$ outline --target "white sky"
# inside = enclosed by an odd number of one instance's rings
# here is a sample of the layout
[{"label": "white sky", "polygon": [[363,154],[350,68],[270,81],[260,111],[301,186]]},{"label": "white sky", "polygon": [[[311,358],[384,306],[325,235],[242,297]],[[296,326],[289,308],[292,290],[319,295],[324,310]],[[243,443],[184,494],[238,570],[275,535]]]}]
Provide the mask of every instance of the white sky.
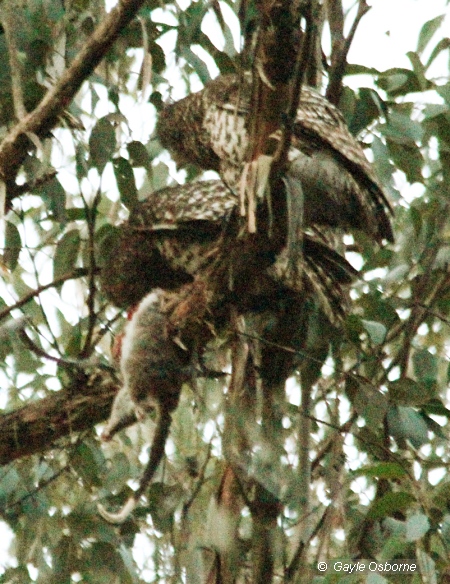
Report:
[{"label": "white sky", "polygon": [[[448,14],[444,24],[431,42],[431,46],[435,45],[440,37],[450,36],[450,12],[445,0],[373,0],[368,2],[372,7],[360,22],[349,56],[349,62],[367,65],[383,70],[393,67],[411,67],[410,61],[406,56],[407,51],[416,51],[418,34],[423,24],[427,21],[441,14]],[[446,57],[448,62],[448,51]]]}]

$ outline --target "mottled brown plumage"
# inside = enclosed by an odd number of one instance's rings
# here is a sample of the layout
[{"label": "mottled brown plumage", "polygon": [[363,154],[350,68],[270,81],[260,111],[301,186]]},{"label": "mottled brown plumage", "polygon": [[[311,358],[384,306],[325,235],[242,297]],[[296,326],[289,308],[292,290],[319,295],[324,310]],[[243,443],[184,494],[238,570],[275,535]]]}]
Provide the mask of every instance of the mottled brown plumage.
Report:
[{"label": "mottled brown plumage", "polygon": [[[165,443],[169,433],[172,412],[177,406],[182,384],[191,378],[194,359],[201,353],[211,336],[212,325],[226,324],[230,303],[242,310],[263,311],[270,308],[270,321],[263,333],[274,343],[279,340],[277,322],[289,329],[296,350],[305,349],[307,336],[297,324],[308,320],[310,305],[316,303],[332,323],[344,315],[347,295],[345,289],[356,273],[344,259],[317,236],[304,233],[300,272],[302,291],[290,290],[283,268],[286,249],[284,232],[275,230],[272,238],[267,238],[264,231],[241,238],[234,237],[240,226],[236,210],[236,196],[222,182],[216,180],[171,187],[154,193],[132,210],[129,220],[110,234],[100,248],[102,288],[111,301],[122,307],[138,305],[125,329],[120,354],[120,367],[124,384],[115,398],[110,418],[102,435],[104,440],[110,440],[115,433],[153,409],[157,412],[157,422],[149,460],[137,490],[118,513],[110,513],[102,505],[98,506],[101,516],[113,523],[123,523],[133,510],[153,477],[164,454]],[[288,360],[271,367],[270,379],[281,373],[286,376],[297,361],[290,352]],[[258,213],[261,221],[267,220],[264,208]]]},{"label": "mottled brown plumage", "polygon": [[217,242],[228,217],[235,205],[235,201],[227,187],[219,181],[206,181],[165,188],[151,194],[134,208],[128,220],[118,227],[112,229],[100,244],[98,262],[101,268],[100,279],[103,291],[112,303],[125,309],[133,306],[155,287],[167,290],[175,290],[185,283],[192,281],[194,275],[213,261]]},{"label": "mottled brown plumage", "polygon": [[[222,234],[236,223],[236,197],[221,181],[212,180],[171,187],[155,192],[134,208],[128,221],[116,228],[103,243],[100,250],[102,268],[100,278],[103,291],[114,304],[123,307],[133,306],[153,289],[175,290],[203,273],[217,261],[223,264],[220,274],[223,280],[219,296],[226,302],[231,300],[245,309],[263,309],[278,301],[289,286],[280,267],[284,251],[282,240],[269,241],[262,233],[249,237],[247,241],[234,241],[232,237],[224,256],[222,248]],[[332,249],[325,238],[305,233],[303,244],[303,261],[299,268],[306,297],[315,299],[332,322],[345,314],[347,296],[345,288],[357,274],[347,261]]]},{"label": "mottled brown plumage", "polygon": [[[294,187],[293,197],[304,197],[304,221],[306,225],[316,225],[362,230],[379,243],[384,239],[393,240],[390,218],[391,210],[389,203],[360,145],[350,133],[340,112],[314,89],[303,86],[289,155],[290,165],[288,172],[290,188]],[[211,82],[202,90],[164,108],[158,121],[157,132],[161,142],[171,153],[177,163],[192,163],[203,169],[215,170],[237,196],[248,144],[246,118],[249,113],[251,82],[249,75],[230,75],[220,77]]]}]

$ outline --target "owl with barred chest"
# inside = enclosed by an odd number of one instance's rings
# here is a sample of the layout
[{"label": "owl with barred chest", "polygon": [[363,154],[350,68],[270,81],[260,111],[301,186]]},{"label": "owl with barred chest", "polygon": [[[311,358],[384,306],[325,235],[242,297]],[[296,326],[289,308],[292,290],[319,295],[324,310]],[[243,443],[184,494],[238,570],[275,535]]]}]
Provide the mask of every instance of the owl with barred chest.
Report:
[{"label": "owl with barred chest", "polygon": [[170,187],[154,192],[132,209],[129,220],[114,229],[104,241],[98,252],[101,286],[106,297],[120,307],[131,308],[130,317],[116,349],[124,384],[116,396],[102,439],[108,441],[121,429],[142,418],[153,408],[158,415],[148,462],[137,489],[118,513],[111,513],[99,504],[99,512],[108,522],[121,523],[126,520],[144,493],[164,455],[165,443],[169,433],[172,412],[177,406],[182,385],[198,373],[194,365],[214,331],[226,330],[230,322],[230,305],[242,312],[264,311],[270,317],[261,331],[272,342],[277,343],[282,330],[286,328],[289,341],[296,350],[264,360],[270,369],[264,374],[274,385],[280,377],[284,379],[297,363],[297,356],[306,350],[308,335],[304,334],[301,326],[317,308],[333,325],[345,316],[348,286],[357,273],[320,235],[304,234],[300,273],[303,281],[301,293],[291,289],[276,266],[278,258],[285,251],[283,233],[267,239],[264,232],[240,239],[235,236],[240,227],[235,195],[223,182],[215,180]]},{"label": "owl with barred chest", "polygon": [[[312,88],[302,87],[299,106],[294,126],[287,173],[294,197],[303,197],[304,224],[342,228],[347,231],[360,230],[379,243],[384,240],[393,241],[393,236],[390,219],[391,207],[379,182],[359,143],[350,133],[339,110]],[[204,89],[164,108],[160,114],[157,126],[157,133],[163,146],[168,149],[178,164],[191,163],[203,169],[215,170],[237,198],[248,145],[247,118],[250,109],[251,77],[245,74],[222,76],[207,84]],[[282,136],[279,130],[274,137],[278,139]]]},{"label": "owl with barred chest", "polygon": [[[236,302],[244,309],[272,307],[290,287],[276,268],[277,254],[283,253],[283,240],[269,240],[261,232],[248,243],[231,238],[231,243],[223,256],[223,236],[237,224],[236,196],[219,179],[169,187],[151,194],[131,211],[129,220],[113,229],[99,248],[100,284],[107,298],[117,306],[128,308],[136,304],[153,289],[176,290],[203,274],[216,262],[222,266],[221,296],[224,302]],[[346,288],[357,274],[347,261],[332,249],[324,234],[304,234],[302,264],[301,268],[304,292],[301,298],[315,300],[332,323],[344,316],[346,309]]]}]

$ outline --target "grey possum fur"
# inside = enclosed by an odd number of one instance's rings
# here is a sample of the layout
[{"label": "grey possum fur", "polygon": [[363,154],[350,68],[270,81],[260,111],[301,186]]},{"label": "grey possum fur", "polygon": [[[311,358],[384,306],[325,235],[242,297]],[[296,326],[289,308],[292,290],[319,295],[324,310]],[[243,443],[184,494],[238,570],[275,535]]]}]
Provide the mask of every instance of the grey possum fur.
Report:
[{"label": "grey possum fur", "polygon": [[131,513],[153,477],[164,454],[165,444],[170,430],[171,414],[177,407],[181,390],[182,384],[190,378],[190,352],[175,342],[168,315],[164,311],[166,296],[162,290],[156,289],[143,298],[131,319],[126,326],[122,342],[120,368],[123,379],[123,386],[116,396],[108,422],[102,435],[103,440],[108,441],[120,429],[126,426],[134,417],[141,421],[150,411],[157,411],[156,428],[150,451],[150,457],[137,490],[118,513],[109,513],[102,505],[98,505],[99,512],[110,523],[122,523]]}]

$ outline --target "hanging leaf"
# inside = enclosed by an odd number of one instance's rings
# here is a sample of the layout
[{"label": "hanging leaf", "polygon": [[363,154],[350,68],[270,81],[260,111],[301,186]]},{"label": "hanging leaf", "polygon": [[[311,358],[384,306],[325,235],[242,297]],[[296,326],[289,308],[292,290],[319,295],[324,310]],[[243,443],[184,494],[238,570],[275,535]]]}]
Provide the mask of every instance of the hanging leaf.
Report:
[{"label": "hanging leaf", "polygon": [[403,512],[410,508],[416,500],[410,493],[404,492],[390,492],[374,502],[369,510],[366,517],[373,520],[391,516],[398,512]]},{"label": "hanging leaf", "polygon": [[88,485],[98,487],[102,484],[100,479],[102,456],[99,457],[100,452],[99,447],[88,441],[79,444],[76,449],[71,458],[71,466],[83,480]]},{"label": "hanging leaf", "polygon": [[432,418],[425,413],[424,408],[421,408],[421,414],[422,418],[427,426],[428,430],[433,433],[438,437],[444,440],[447,440],[447,436],[441,425],[439,424]]},{"label": "hanging leaf", "polygon": [[359,415],[364,418],[368,427],[375,428],[379,426],[383,421],[388,408],[388,400],[386,396],[365,380],[359,376],[353,375],[347,379],[345,387],[346,394]]},{"label": "hanging leaf", "polygon": [[385,339],[387,331],[386,327],[382,324],[378,322],[366,320],[362,319],[361,322],[364,328],[368,334],[371,341],[375,344],[382,344]]},{"label": "hanging leaf", "polygon": [[182,500],[184,492],[180,485],[169,486],[162,483],[153,483],[149,489],[149,501],[148,510],[151,514],[156,529],[166,534],[173,527],[174,511],[178,508]]},{"label": "hanging leaf", "polygon": [[423,386],[412,379],[408,378],[401,378],[388,384],[389,390],[389,398],[392,403],[399,405],[417,406],[427,402],[431,396],[424,390]]},{"label": "hanging leaf", "polygon": [[16,268],[22,247],[21,237],[19,232],[16,226],[12,223],[10,221],[6,221],[5,238],[5,246],[3,258],[5,264],[12,272]]},{"label": "hanging leaf", "polygon": [[438,56],[441,52],[448,50],[450,47],[450,38],[446,37],[446,38],[441,39],[437,44],[433,50],[426,64],[426,68],[428,68]]},{"label": "hanging leaf", "polygon": [[205,62],[188,47],[183,47],[180,51],[180,55],[190,64],[199,77],[201,81],[204,85],[208,83],[211,79],[211,77],[207,66]]},{"label": "hanging leaf", "polygon": [[380,463],[378,464],[361,468],[353,472],[352,475],[357,476],[365,476],[369,478],[374,478],[397,479],[403,478],[407,474],[405,469],[401,465],[397,463]]},{"label": "hanging leaf", "polygon": [[423,350],[414,351],[412,359],[414,367],[414,372],[418,379],[428,384],[431,382],[436,382],[438,362],[438,358],[426,349],[421,349]]},{"label": "hanging leaf", "polygon": [[113,159],[113,168],[122,203],[130,210],[134,208],[138,201],[138,195],[133,170],[129,162],[123,157]]},{"label": "hanging leaf", "polygon": [[65,353],[66,357],[72,357],[77,358],[80,352],[82,345],[82,328],[81,323],[78,323],[74,326],[72,326],[67,340],[64,345]]},{"label": "hanging leaf", "polygon": [[422,170],[425,164],[423,156],[420,150],[415,143],[408,144],[400,143],[394,140],[386,139],[387,143],[392,160],[394,161],[397,167],[405,173],[407,180],[411,183],[418,182],[423,183],[424,179],[422,174]]},{"label": "hanging leaf", "polygon": [[450,418],[450,409],[446,408],[442,401],[439,399],[434,398],[429,401],[424,405],[422,409],[430,414],[432,414],[445,417]]},{"label": "hanging leaf", "polygon": [[76,229],[73,229],[64,234],[60,241],[58,242],[53,263],[53,276],[55,280],[73,271],[77,260],[81,242],[80,232]]},{"label": "hanging leaf", "polygon": [[101,175],[106,165],[110,161],[115,150],[116,144],[115,130],[110,121],[104,117],[99,119],[92,131],[89,140],[89,149],[92,165],[96,168]]},{"label": "hanging leaf", "polygon": [[356,106],[350,121],[349,124],[349,128],[353,135],[357,135],[365,128],[366,128],[376,119],[382,114],[387,113],[382,99],[376,91],[370,88],[362,88],[358,91],[359,96],[356,102]]},{"label": "hanging leaf", "polygon": [[420,85],[422,91],[427,90],[428,81],[425,76],[425,68],[421,61],[419,56],[417,53],[410,51],[407,55],[413,67],[414,73],[415,71],[416,78]]},{"label": "hanging leaf", "polygon": [[392,68],[380,74],[376,82],[378,86],[387,92],[390,96],[395,97],[408,94],[409,93],[421,91],[431,87],[431,82],[427,80],[425,88],[423,87],[415,72],[408,69],[398,68]]},{"label": "hanging leaf", "polygon": [[407,144],[413,142],[421,142],[423,135],[423,129],[420,123],[416,120],[412,120],[409,116],[397,111],[392,111],[388,118],[387,124],[382,124],[379,126],[380,130],[386,137],[396,141],[401,144]]},{"label": "hanging leaf", "polygon": [[125,485],[130,475],[130,471],[131,465],[126,455],[121,452],[116,452],[109,462],[106,477],[103,478],[103,487],[109,491],[114,491],[119,492]]},{"label": "hanging leaf", "polygon": [[136,141],[132,141],[127,145],[127,149],[130,159],[130,163],[132,167],[140,167],[149,168],[150,164],[150,157],[148,152],[146,148],[142,142]]},{"label": "hanging leaf", "polygon": [[402,440],[409,440],[416,449],[429,441],[427,425],[419,413],[417,413],[412,407],[398,406],[389,408],[387,419],[390,433],[397,439]]},{"label": "hanging leaf", "polygon": [[63,225],[66,221],[66,194],[64,189],[55,176],[35,189],[35,193],[41,197],[45,203],[52,219]]},{"label": "hanging leaf", "polygon": [[409,517],[406,523],[406,539],[409,541],[416,541],[422,538],[427,532],[430,528],[430,522],[427,516],[418,513]]}]

